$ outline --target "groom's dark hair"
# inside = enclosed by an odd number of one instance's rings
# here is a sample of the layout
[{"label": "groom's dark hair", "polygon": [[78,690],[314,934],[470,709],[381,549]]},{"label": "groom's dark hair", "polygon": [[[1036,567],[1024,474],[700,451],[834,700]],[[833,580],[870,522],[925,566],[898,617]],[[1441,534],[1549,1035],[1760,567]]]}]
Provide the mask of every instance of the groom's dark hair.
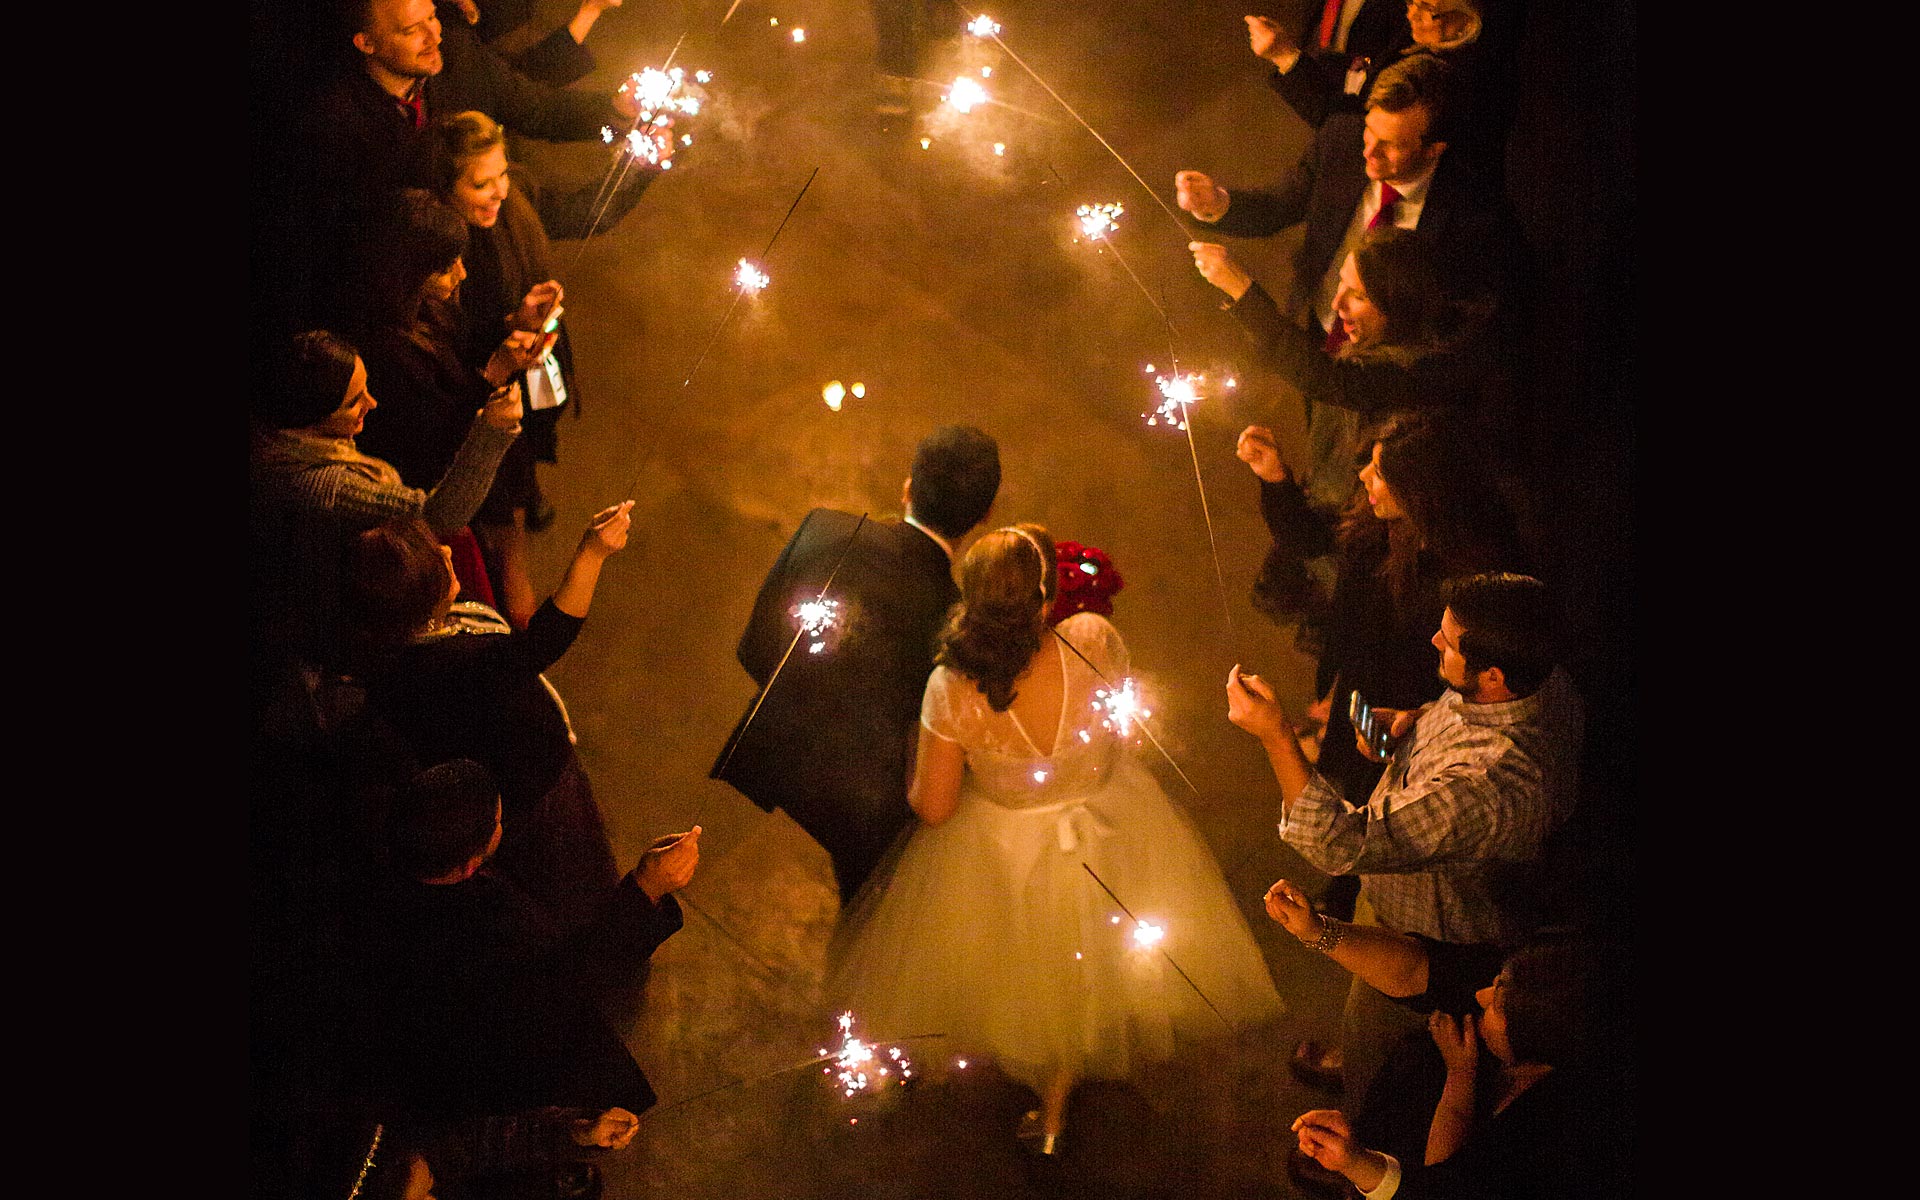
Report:
[{"label": "groom's dark hair", "polygon": [[986,516],[998,491],[1001,473],[997,442],[986,433],[972,426],[944,426],[920,443],[911,466],[909,496],[914,518],[949,539],[960,539]]}]

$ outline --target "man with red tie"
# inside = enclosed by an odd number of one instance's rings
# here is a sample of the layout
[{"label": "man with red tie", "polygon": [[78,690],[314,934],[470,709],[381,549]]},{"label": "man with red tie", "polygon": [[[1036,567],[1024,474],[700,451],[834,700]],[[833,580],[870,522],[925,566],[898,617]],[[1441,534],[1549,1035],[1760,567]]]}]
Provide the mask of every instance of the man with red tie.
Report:
[{"label": "man with red tie", "polygon": [[[1309,314],[1329,353],[1337,352],[1343,339],[1334,312],[1341,265],[1369,231],[1385,226],[1422,229],[1447,258],[1498,263],[1518,248],[1518,232],[1503,198],[1464,172],[1447,169],[1446,65],[1423,55],[1403,61],[1383,73],[1370,93],[1363,122],[1340,114],[1323,123],[1291,177],[1275,190],[1226,189],[1198,170],[1176,174],[1177,203],[1199,221],[1236,237],[1271,236],[1300,221],[1306,224],[1287,311]],[[1353,465],[1342,458],[1355,433],[1353,414],[1311,404],[1308,415],[1313,503],[1337,508],[1353,489]],[[1220,251],[1212,242],[1195,242],[1196,258]],[[1250,278],[1229,293],[1237,305],[1253,284]],[[1496,288],[1505,271],[1491,269]]]}]

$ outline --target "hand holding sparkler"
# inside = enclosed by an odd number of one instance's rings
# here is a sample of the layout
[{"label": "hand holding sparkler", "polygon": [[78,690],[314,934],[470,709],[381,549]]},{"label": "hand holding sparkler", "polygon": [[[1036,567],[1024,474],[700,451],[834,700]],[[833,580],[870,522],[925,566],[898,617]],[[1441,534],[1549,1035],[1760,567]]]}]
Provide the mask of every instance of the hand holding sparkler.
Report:
[{"label": "hand holding sparkler", "polygon": [[639,1127],[639,1117],[623,1108],[615,1107],[606,1110],[593,1119],[582,1118],[575,1121],[569,1135],[575,1144],[584,1148],[624,1149],[631,1142]]},{"label": "hand holding sparkler", "polygon": [[1287,465],[1280,457],[1275,438],[1270,428],[1258,425],[1249,425],[1239,436],[1236,447],[1236,456],[1248,465],[1257,478],[1269,483],[1284,483],[1292,478]]},{"label": "hand holding sparkler", "polygon": [[1295,736],[1290,722],[1277,701],[1271,685],[1255,674],[1242,674],[1239,664],[1234,665],[1227,679],[1228,716],[1232,723],[1267,743]]},{"label": "hand holding sparkler", "polygon": [[1314,911],[1310,899],[1289,881],[1283,879],[1278,881],[1265,893],[1264,901],[1267,914],[1301,942],[1311,944],[1319,940],[1323,932],[1321,920]]},{"label": "hand holding sparkler", "polygon": [[523,414],[519,383],[513,382],[495,389],[480,413],[485,423],[491,427],[502,432],[518,431]]},{"label": "hand holding sparkler", "polygon": [[1294,66],[1301,54],[1301,48],[1294,37],[1286,32],[1278,22],[1267,16],[1248,15],[1244,18],[1247,26],[1251,51],[1258,57],[1271,63],[1284,74]]},{"label": "hand holding sparkler", "polygon": [[1240,300],[1253,284],[1253,278],[1232,259],[1225,247],[1216,243],[1191,242],[1188,247],[1193,253],[1196,268],[1207,281],[1225,293],[1234,301]]},{"label": "hand holding sparkler", "polygon": [[630,514],[635,501],[627,500],[603,510],[595,516],[583,534],[579,549],[580,553],[593,553],[604,559],[625,547],[631,524]]},{"label": "hand holding sparkler", "polygon": [[1384,1160],[1375,1152],[1366,1150],[1354,1139],[1351,1126],[1344,1114],[1337,1110],[1313,1110],[1303,1114],[1292,1123],[1292,1130],[1298,1134],[1300,1150],[1328,1169],[1347,1175],[1351,1181],[1367,1176],[1372,1181],[1361,1185],[1367,1191],[1377,1188],[1384,1174]]},{"label": "hand holding sparkler", "polygon": [[1182,170],[1175,174],[1176,200],[1178,207],[1204,222],[1213,223],[1225,216],[1230,203],[1228,191],[1216,185],[1208,175],[1198,171]]},{"label": "hand holding sparkler", "polygon": [[703,829],[697,825],[686,833],[659,838],[642,856],[633,873],[637,883],[656,905],[668,894],[687,886],[693,878],[699,857],[698,841]]}]

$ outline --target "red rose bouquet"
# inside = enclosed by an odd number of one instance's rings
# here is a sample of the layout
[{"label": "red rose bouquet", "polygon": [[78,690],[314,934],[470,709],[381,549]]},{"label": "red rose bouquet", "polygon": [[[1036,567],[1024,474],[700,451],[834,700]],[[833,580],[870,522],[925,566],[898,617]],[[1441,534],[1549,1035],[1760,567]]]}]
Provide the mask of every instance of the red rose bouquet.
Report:
[{"label": "red rose bouquet", "polygon": [[1123,588],[1124,582],[1104,550],[1071,541],[1056,541],[1058,592],[1048,618],[1049,624],[1055,624],[1078,612],[1089,611],[1110,617],[1113,610],[1111,597]]}]

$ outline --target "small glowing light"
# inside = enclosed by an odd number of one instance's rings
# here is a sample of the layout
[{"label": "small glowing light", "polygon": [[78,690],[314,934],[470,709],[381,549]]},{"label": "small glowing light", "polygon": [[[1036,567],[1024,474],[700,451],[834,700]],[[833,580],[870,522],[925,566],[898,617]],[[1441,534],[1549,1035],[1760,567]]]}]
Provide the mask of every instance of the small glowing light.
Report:
[{"label": "small glowing light", "polygon": [[1153,363],[1145,364],[1144,373],[1151,375],[1156,373],[1156,369]]},{"label": "small glowing light", "polygon": [[690,134],[682,135],[680,140],[682,145],[685,146],[690,145],[693,139]]},{"label": "small glowing light", "polygon": [[697,70],[694,77],[697,83],[705,84],[711,81],[712,77],[711,73],[705,70]]},{"label": "small glowing light", "polygon": [[601,129],[600,134],[603,144],[611,144],[615,136],[613,129],[604,125]]},{"label": "small glowing light", "polygon": [[958,1060],[956,1065],[960,1069],[966,1069],[968,1066],[968,1060],[963,1058]]},{"label": "small glowing light", "polygon": [[1079,568],[1082,572],[1091,576],[1098,574],[1098,568],[1097,564],[1089,562],[1084,562],[1079,564]]},{"label": "small glowing light", "polygon": [[920,138],[920,145],[923,150],[930,148],[931,143],[931,139],[926,137]]},{"label": "small glowing light", "polygon": [[1120,923],[1121,918],[1116,915],[1110,917],[1110,923],[1117,925]]},{"label": "small glowing light", "polygon": [[770,20],[770,26],[775,26],[776,28],[779,24],[779,21],[777,17],[771,17]]},{"label": "small glowing light", "polygon": [[1074,958],[1077,960],[1082,960],[1083,956],[1082,952],[1075,951]]},{"label": "small glowing light", "polygon": [[858,1121],[858,1118],[850,1118],[849,1125],[857,1125]]},{"label": "small glowing light", "polygon": [[966,25],[966,29],[975,36],[984,38],[993,36],[1000,32],[1001,26],[987,15],[983,14],[976,17]]},{"label": "small glowing light", "polygon": [[743,258],[738,263],[734,282],[746,293],[751,294],[757,293],[766,287],[770,281],[769,277],[747,259]]},{"label": "small glowing light", "polygon": [[992,69],[991,66],[981,66],[980,73],[983,78],[991,78]]},{"label": "small glowing light", "polygon": [[797,27],[793,29],[791,36],[794,43],[803,43],[806,39],[805,29]]},{"label": "small glowing light", "polygon": [[994,143],[994,153],[998,156],[1003,156],[1005,152],[1005,143]]},{"label": "small glowing light", "polygon": [[860,382],[855,382],[850,389],[852,395],[856,398],[864,398],[866,391],[864,383]]},{"label": "small glowing light", "polygon": [[[1116,202],[1111,204],[1083,205],[1078,208],[1076,214],[1080,224],[1082,235],[1090,240],[1098,240],[1117,228],[1117,218],[1125,212],[1124,207]],[[1150,364],[1148,370],[1151,374],[1152,368]]]},{"label": "small glowing light", "polygon": [[1148,425],[1154,425],[1163,419],[1171,427],[1183,430],[1187,428],[1186,416],[1188,407],[1200,399],[1199,387],[1205,383],[1205,377],[1200,375],[1183,374],[1156,378],[1155,382],[1163,398],[1154,415],[1148,418]]},{"label": "small glowing light", "polygon": [[1091,739],[1090,732],[1086,730],[1081,730],[1078,735],[1083,743],[1090,743]]},{"label": "small glowing light", "polygon": [[971,112],[974,107],[987,102],[989,98],[984,88],[975,80],[970,77],[963,76],[955,79],[945,100],[963,114]]},{"label": "small glowing light", "polygon": [[1229,377],[1225,382],[1225,386],[1229,389],[1233,389],[1237,388],[1237,378]]},{"label": "small glowing light", "polygon": [[832,599],[813,599],[802,602],[794,612],[804,633],[817,637],[833,626],[838,614],[839,601]]},{"label": "small glowing light", "polygon": [[846,392],[845,388],[840,381],[834,380],[825,385],[822,390],[823,398],[829,409],[836,412],[840,411]]},{"label": "small glowing light", "polygon": [[1048,772],[1044,770],[1036,770],[1031,774],[1036,783],[1044,783],[1048,776]]},{"label": "small glowing light", "polygon": [[668,170],[672,168],[673,164],[672,160],[665,160],[660,165],[662,170]]},{"label": "small glowing light", "polygon": [[1147,921],[1138,923],[1132,934],[1135,945],[1141,948],[1149,948],[1158,944],[1165,936],[1165,928]]},{"label": "small glowing light", "polygon": [[[837,1067],[837,1083],[847,1098],[867,1089],[878,1080],[890,1075],[890,1068],[879,1064],[877,1047],[852,1035],[853,1015],[849,1010],[837,1018],[842,1034],[842,1048],[833,1056],[832,1066],[822,1069],[831,1075]],[[911,1075],[910,1064],[898,1047],[889,1047],[887,1056],[900,1067],[903,1080]],[[869,1066],[878,1066],[874,1075],[868,1073]],[[822,1049],[821,1056],[828,1057],[828,1052]]]}]

